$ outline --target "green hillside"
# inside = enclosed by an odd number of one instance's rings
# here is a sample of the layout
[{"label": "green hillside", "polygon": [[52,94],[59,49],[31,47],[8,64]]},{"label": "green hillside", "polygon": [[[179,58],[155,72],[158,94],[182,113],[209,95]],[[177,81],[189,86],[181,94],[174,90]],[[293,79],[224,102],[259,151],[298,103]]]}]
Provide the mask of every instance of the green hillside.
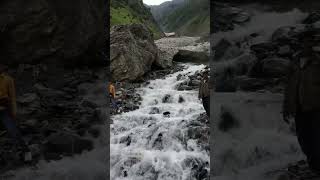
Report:
[{"label": "green hillside", "polygon": [[155,40],[156,39],[160,39],[163,35],[163,33],[157,24],[148,8],[144,6],[142,0],[111,0],[110,13],[110,20],[111,26],[123,24],[140,23],[144,24],[145,25],[153,32]]},{"label": "green hillside", "polygon": [[164,31],[169,32],[176,32],[182,35],[193,36],[201,36],[208,35],[210,31],[210,9],[209,0],[186,0],[185,4],[172,12],[166,16],[163,17],[159,22]]}]

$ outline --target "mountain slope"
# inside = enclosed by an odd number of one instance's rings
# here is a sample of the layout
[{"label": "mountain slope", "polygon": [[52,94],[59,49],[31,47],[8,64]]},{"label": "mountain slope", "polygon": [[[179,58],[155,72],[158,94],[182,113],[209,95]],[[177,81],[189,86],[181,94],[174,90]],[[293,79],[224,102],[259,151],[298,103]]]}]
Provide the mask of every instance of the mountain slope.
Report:
[{"label": "mountain slope", "polygon": [[147,7],[145,7],[142,1],[143,0],[111,0],[110,7],[110,20],[111,26],[123,24],[140,23],[145,25],[153,32],[155,40],[156,39],[158,39],[163,36],[163,33],[157,23],[154,19],[150,11]]},{"label": "mountain slope", "polygon": [[152,14],[157,22],[161,22],[162,20],[162,18],[166,17],[166,16],[174,11],[185,4],[184,3],[185,0],[171,0],[173,1],[168,1],[163,3],[159,5],[153,5],[149,6]]},{"label": "mountain slope", "polygon": [[[181,4],[176,3],[173,7],[172,11],[162,15],[165,15],[158,19],[157,18],[158,22],[164,31],[169,32],[177,32],[178,34],[190,36],[204,36],[209,34],[210,28],[210,0],[186,0]],[[157,12],[155,7],[151,8],[151,10],[154,14]],[[157,8],[161,8],[161,4],[160,6]]]}]

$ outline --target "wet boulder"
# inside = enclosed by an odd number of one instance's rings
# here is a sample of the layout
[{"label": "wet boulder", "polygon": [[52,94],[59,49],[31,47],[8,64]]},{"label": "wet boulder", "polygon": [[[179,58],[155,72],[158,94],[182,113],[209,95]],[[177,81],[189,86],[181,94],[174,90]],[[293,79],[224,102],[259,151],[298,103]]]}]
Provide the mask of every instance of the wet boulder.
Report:
[{"label": "wet boulder", "polygon": [[66,133],[62,132],[60,133],[56,133],[49,136],[46,145],[45,143],[46,152],[53,153],[63,154],[68,155],[78,154],[81,153],[86,150],[92,150],[93,148],[93,142],[90,140],[82,138],[74,134]]},{"label": "wet boulder", "polygon": [[178,53],[174,55],[173,60],[174,61],[178,62],[182,62],[187,63],[185,62],[202,63],[208,63],[209,61],[209,57],[207,53],[203,52],[192,51],[186,50],[179,50],[179,52]]},{"label": "wet boulder", "polygon": [[293,51],[289,45],[282,45],[284,46],[280,46],[278,52],[277,52],[280,57],[290,57],[293,53]]},{"label": "wet boulder", "polygon": [[149,113],[150,114],[160,114],[160,109],[156,107],[152,107]]},{"label": "wet boulder", "polygon": [[200,80],[194,79],[195,80],[190,80],[188,84],[190,86],[191,86],[199,87],[200,83]]},{"label": "wet boulder", "polygon": [[292,31],[293,27],[287,26],[289,27],[282,27],[276,30],[272,35],[272,41],[282,40],[284,39],[288,39],[290,36],[290,32]]},{"label": "wet boulder", "polygon": [[241,23],[244,23],[250,20],[250,14],[246,12],[242,11],[240,12],[235,14],[233,18],[232,17],[232,21],[235,23],[239,23],[237,24]]},{"label": "wet boulder", "polygon": [[40,101],[40,97],[35,93],[27,93],[20,96],[17,99],[17,103],[19,106],[19,110],[20,108],[19,114],[27,114],[29,115],[35,112],[40,111],[41,106]]},{"label": "wet boulder", "polygon": [[231,67],[226,67],[218,70],[220,71],[218,72],[216,72],[215,87],[215,91],[218,92],[234,92],[238,89],[237,88],[235,77],[235,72],[233,68]]},{"label": "wet boulder", "polygon": [[168,94],[166,94],[162,99],[162,103],[171,103],[172,101],[172,96]]},{"label": "wet boulder", "polygon": [[252,78],[244,76],[241,76],[237,78],[237,83],[239,87],[240,90],[247,91],[257,91],[263,89],[268,85],[268,81],[265,80],[260,78]]},{"label": "wet boulder", "polygon": [[163,111],[163,116],[166,117],[170,117],[170,114],[172,114],[168,111],[164,112]]},{"label": "wet boulder", "polygon": [[306,26],[302,24],[296,24],[298,25],[290,26],[286,26],[278,28],[272,35],[271,40],[274,41],[285,42],[289,42],[294,39],[293,38],[293,37],[305,31],[306,30]]},{"label": "wet boulder", "polygon": [[221,65],[225,67],[221,67],[218,65],[217,64],[217,68],[231,68],[233,72],[237,75],[247,75],[253,66],[257,63],[257,59],[256,56],[250,53],[248,54],[244,54],[236,58],[231,60],[226,63],[225,63]]},{"label": "wet boulder", "polygon": [[162,139],[163,137],[162,133],[159,133],[157,138],[155,140],[152,146],[152,147],[160,150],[163,149],[163,140]]},{"label": "wet boulder", "polygon": [[220,40],[213,48],[215,50],[214,59],[216,61],[220,59],[224,56],[226,49],[230,48],[232,45],[232,43],[226,39],[224,38]]},{"label": "wet boulder", "polygon": [[278,50],[277,44],[269,42],[265,42],[267,43],[262,43],[253,45],[250,47],[251,51],[255,54],[258,59],[263,59],[269,56],[271,56],[277,52]]},{"label": "wet boulder", "polygon": [[267,77],[272,78],[282,77],[286,75],[288,71],[290,65],[290,61],[286,59],[274,57],[270,58],[268,58],[264,59],[261,63],[262,67],[262,72],[263,76]]},{"label": "wet boulder", "polygon": [[194,88],[190,86],[182,84],[179,84],[177,88],[178,91],[184,91],[189,90],[193,90]]},{"label": "wet boulder", "polygon": [[182,103],[186,101],[185,100],[180,94],[179,96],[178,103]]},{"label": "wet boulder", "polygon": [[314,23],[318,21],[320,21],[320,11],[315,11],[311,13],[307,16],[307,18],[303,20],[303,23],[306,24],[310,24]]},{"label": "wet boulder", "polygon": [[132,140],[130,135],[128,136],[123,137],[120,139],[120,143],[125,144],[127,145],[125,146],[129,146],[130,145]]},{"label": "wet boulder", "polygon": [[250,20],[250,14],[246,12],[242,9],[241,8],[233,7],[226,3],[216,2],[214,2],[213,9],[213,17],[214,21],[212,21],[212,25],[213,29],[214,32],[225,31],[229,31],[234,29],[235,24],[242,24]]},{"label": "wet boulder", "polygon": [[226,132],[234,128],[236,128],[240,126],[240,122],[239,121],[235,116],[231,108],[223,105],[220,108],[220,121],[218,123],[218,129],[224,132]]}]

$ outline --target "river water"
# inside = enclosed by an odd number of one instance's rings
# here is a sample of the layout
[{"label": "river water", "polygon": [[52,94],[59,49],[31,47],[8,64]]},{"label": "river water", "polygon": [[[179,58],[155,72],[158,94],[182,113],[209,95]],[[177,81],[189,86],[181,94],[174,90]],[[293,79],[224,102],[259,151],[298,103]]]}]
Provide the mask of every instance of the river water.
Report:
[{"label": "river water", "polygon": [[[205,65],[186,65],[184,70],[170,75],[163,79],[152,80],[147,86],[143,87],[138,90],[142,97],[141,107],[134,111],[114,116],[113,119],[114,124],[111,125],[111,137],[110,141],[111,151],[110,159],[111,175],[111,179],[116,180],[146,180],[150,179],[165,180],[188,180],[194,179],[191,174],[192,166],[188,165],[188,161],[206,162],[209,163],[209,153],[203,149],[192,139],[187,139],[186,134],[188,127],[185,126],[188,122],[196,119],[204,110],[201,103],[197,97],[197,91],[177,91],[176,86],[187,79],[188,75],[192,75],[198,71],[204,69]],[[170,117],[164,117],[163,112],[170,112]],[[164,96],[168,96],[167,101],[163,102]],[[185,102],[179,103],[179,99],[183,98]],[[177,80],[178,74],[182,75],[181,79]]]}]

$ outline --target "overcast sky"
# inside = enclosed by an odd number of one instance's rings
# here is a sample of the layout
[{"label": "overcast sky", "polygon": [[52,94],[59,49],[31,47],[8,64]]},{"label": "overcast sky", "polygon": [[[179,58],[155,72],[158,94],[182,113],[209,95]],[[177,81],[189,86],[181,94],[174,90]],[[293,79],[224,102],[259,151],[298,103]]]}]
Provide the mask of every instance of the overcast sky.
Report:
[{"label": "overcast sky", "polygon": [[144,3],[148,5],[158,5],[166,1],[172,1],[170,0],[143,0]]}]

